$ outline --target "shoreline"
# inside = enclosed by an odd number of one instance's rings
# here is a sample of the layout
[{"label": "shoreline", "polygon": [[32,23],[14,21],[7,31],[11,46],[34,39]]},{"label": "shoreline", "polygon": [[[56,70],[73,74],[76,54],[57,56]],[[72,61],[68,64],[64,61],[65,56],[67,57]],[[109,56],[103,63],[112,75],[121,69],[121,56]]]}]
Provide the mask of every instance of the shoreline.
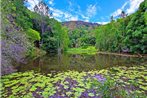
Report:
[{"label": "shoreline", "polygon": [[142,58],[147,57],[147,54],[135,54],[123,53],[117,53],[105,52],[97,52],[97,54],[112,55],[118,56],[131,57],[137,57]]}]

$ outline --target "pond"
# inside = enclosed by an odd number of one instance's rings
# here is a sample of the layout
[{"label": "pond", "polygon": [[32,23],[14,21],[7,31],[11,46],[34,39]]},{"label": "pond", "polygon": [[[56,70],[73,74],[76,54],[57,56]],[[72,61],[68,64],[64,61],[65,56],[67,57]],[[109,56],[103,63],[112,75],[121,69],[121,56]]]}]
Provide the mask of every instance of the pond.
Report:
[{"label": "pond", "polygon": [[16,64],[15,68],[17,69],[17,72],[7,75],[2,76],[0,84],[0,94],[2,98],[146,98],[147,94],[147,58],[136,58],[117,56],[97,54],[95,55],[87,55],[85,54],[81,55],[77,55],[63,54],[61,55],[46,55],[40,58],[31,61],[26,64]]},{"label": "pond", "polygon": [[129,57],[118,56],[110,55],[97,54],[93,55],[87,55],[85,54],[81,55],[61,54],[60,56],[58,55],[52,54],[50,55],[46,55],[44,56],[31,61],[29,63],[25,64],[18,64],[17,68],[18,72],[22,72],[32,70],[43,73],[52,73],[65,72],[70,70],[79,71],[77,72],[85,71],[98,70],[108,68],[110,68],[114,66],[132,66],[136,65],[138,66],[147,64],[147,58],[143,58]]}]

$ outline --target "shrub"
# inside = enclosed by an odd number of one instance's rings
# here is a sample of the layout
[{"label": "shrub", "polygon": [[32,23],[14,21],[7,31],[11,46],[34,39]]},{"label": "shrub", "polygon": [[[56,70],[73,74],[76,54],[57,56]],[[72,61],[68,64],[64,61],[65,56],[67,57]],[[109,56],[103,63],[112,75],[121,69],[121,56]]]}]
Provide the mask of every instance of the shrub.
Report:
[{"label": "shrub", "polygon": [[27,32],[26,32],[30,40],[34,42],[34,41],[39,40],[41,39],[40,34],[40,33],[32,29],[28,29]]}]

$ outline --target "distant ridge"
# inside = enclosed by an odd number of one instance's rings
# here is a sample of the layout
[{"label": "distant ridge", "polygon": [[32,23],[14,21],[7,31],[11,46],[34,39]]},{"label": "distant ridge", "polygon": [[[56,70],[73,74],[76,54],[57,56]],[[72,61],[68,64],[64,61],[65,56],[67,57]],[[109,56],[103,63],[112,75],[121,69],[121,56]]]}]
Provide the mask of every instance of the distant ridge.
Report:
[{"label": "distant ridge", "polygon": [[74,28],[87,27],[93,29],[94,28],[100,25],[101,24],[88,22],[80,21],[65,21],[67,22],[62,22],[62,25],[66,26],[71,30],[76,29]]}]

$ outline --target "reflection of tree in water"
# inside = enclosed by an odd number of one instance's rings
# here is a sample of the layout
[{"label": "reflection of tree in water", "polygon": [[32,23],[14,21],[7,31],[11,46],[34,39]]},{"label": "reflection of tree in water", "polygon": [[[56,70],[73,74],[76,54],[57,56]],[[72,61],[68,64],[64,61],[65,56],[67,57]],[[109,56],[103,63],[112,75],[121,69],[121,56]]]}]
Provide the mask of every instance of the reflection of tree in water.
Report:
[{"label": "reflection of tree in water", "polygon": [[101,64],[101,65],[109,67],[118,65],[121,66],[128,66],[135,65],[139,65],[142,63],[140,62],[145,62],[145,58],[141,58],[127,57],[120,56],[108,55],[97,55],[96,59],[97,57],[96,61],[97,59],[97,64]]},{"label": "reflection of tree in water", "polygon": [[36,58],[38,59],[33,60],[32,64],[33,62],[33,66],[38,67],[39,67],[40,58]]},{"label": "reflection of tree in water", "polygon": [[109,67],[119,65],[121,66],[122,65],[125,63],[127,63],[122,59],[125,57],[121,58],[120,56],[106,55],[102,55],[100,54],[96,56],[97,62],[99,64],[103,66],[104,67]]},{"label": "reflection of tree in water", "polygon": [[71,55],[70,58],[71,58],[70,63],[70,67],[73,69],[80,71],[86,71],[94,69],[95,65],[93,62],[95,62],[94,56],[82,55]]},{"label": "reflection of tree in water", "polygon": [[61,49],[58,48],[58,53],[57,58],[58,56],[57,62],[58,60],[58,64],[59,66],[62,62],[62,58]]},{"label": "reflection of tree in water", "polygon": [[99,55],[101,54],[93,55],[75,55],[63,54],[57,55],[53,54],[55,55],[47,55],[40,58],[38,58],[25,65],[21,65],[20,67],[21,67],[19,71],[23,71],[32,70],[38,71],[42,73],[61,72],[71,70],[80,71],[84,71],[97,70],[107,68],[114,66],[127,66],[136,65],[140,65],[141,62],[145,63],[145,60],[147,60],[143,58],[139,58],[123,57],[119,56],[105,55]]},{"label": "reflection of tree in water", "polygon": [[38,58],[36,59],[32,62],[34,67],[38,69],[39,73],[41,70],[41,65],[43,64],[39,64],[42,62],[40,62],[40,58]]}]

